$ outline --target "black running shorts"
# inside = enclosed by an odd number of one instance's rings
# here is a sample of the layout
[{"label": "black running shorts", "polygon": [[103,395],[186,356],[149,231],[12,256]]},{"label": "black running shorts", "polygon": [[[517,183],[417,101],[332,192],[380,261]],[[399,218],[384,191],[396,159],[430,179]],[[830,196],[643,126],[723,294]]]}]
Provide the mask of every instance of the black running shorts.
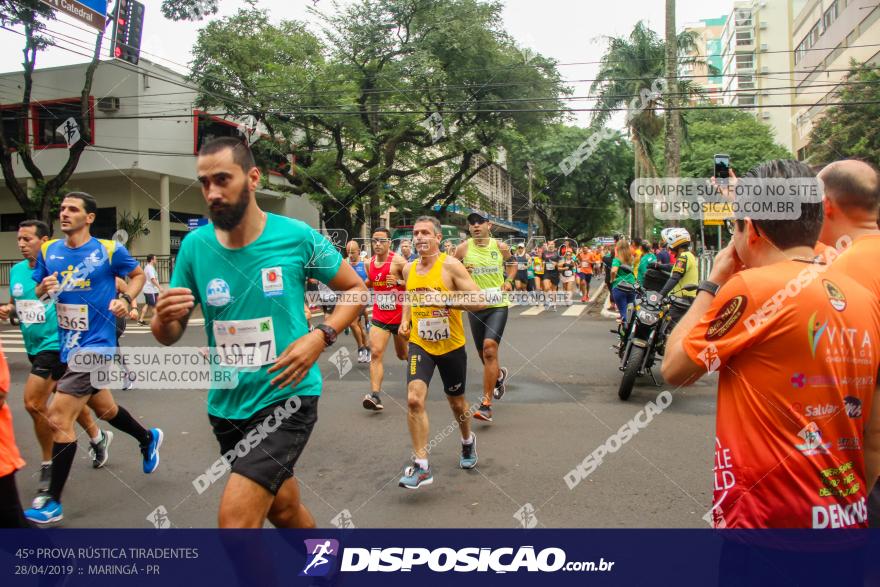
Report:
[{"label": "black running shorts", "polygon": [[306,445],[317,419],[318,396],[294,396],[260,410],[247,419],[232,420],[209,415],[214,434],[220,446],[221,457],[230,462],[232,471],[253,481],[275,495],[285,481],[293,476],[294,467]]},{"label": "black running shorts", "polygon": [[44,379],[50,378],[57,381],[62,377],[67,367],[61,361],[59,351],[42,351],[34,355],[28,355],[28,358],[32,365],[30,373]]},{"label": "black running shorts", "polygon": [[429,386],[436,366],[440,374],[446,395],[453,397],[463,395],[465,390],[467,365],[467,356],[464,346],[458,348],[443,355],[432,355],[414,343],[410,343],[408,355],[409,367],[407,371],[407,383],[416,380],[424,381]]},{"label": "black running shorts", "polygon": [[558,286],[559,282],[559,271],[546,271],[543,276],[543,280],[549,280],[553,286]]},{"label": "black running shorts", "polygon": [[401,323],[392,324],[386,323],[375,319],[371,319],[371,325],[391,333],[393,335],[397,335]]},{"label": "black running shorts", "polygon": [[501,339],[503,335],[508,317],[508,307],[498,307],[485,309],[478,312],[468,313],[468,318],[473,339],[479,352],[482,352],[484,340],[493,340],[500,343]]}]

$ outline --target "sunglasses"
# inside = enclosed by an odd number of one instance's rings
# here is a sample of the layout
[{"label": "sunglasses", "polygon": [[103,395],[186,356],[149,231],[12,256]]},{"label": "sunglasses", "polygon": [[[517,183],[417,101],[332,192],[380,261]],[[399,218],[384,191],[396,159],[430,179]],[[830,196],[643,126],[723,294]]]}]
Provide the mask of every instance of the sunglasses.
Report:
[{"label": "sunglasses", "polygon": [[[733,236],[735,232],[736,228],[736,219],[725,219],[725,224],[728,231],[731,236]],[[758,226],[753,220],[752,223],[752,227],[755,232],[756,236],[761,236]]]}]

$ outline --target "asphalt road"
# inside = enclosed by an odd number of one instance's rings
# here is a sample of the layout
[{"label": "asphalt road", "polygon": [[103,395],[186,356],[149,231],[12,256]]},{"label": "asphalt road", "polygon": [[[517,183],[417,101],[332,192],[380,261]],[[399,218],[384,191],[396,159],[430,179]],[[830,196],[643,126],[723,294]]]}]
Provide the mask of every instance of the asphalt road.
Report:
[{"label": "asphalt road", "polygon": [[[386,354],[385,411],[376,414],[361,407],[362,396],[369,390],[368,365],[357,364],[341,378],[327,351],[319,360],[325,383],[316,427],[296,470],[305,502],[322,528],[345,523],[360,527],[588,527],[706,527],[702,519],[711,502],[715,399],[715,382],[712,378],[685,390],[654,386],[650,379],[640,382],[628,403],[620,402],[616,392],[620,374],[611,348],[613,321],[577,307],[564,313],[512,308],[500,355],[510,372],[507,395],[495,404],[494,423],[474,422],[480,464],[470,472],[458,468],[459,441],[438,377],[432,383],[428,401],[431,435],[439,440],[431,455],[435,483],[412,492],[396,485],[411,453],[407,424],[404,363]],[[199,495],[191,482],[218,458],[218,449],[206,418],[204,390],[136,390],[115,392],[116,400],[146,425],[161,427],[166,433],[158,471],[144,476],[136,443],[117,431],[108,465],[99,471],[91,468],[85,436],[80,437],[77,458],[64,494],[65,527],[153,527],[147,516],[162,507],[175,527],[214,527],[223,483],[217,483]],[[40,459],[30,421],[19,397],[29,368],[17,330],[6,325],[0,331],[13,376],[8,400],[13,410],[17,442],[28,465],[16,475],[22,500],[28,503],[35,490]],[[666,389],[674,392],[671,404],[571,490],[563,477]],[[481,391],[481,365],[469,336],[467,398],[478,403]],[[157,345],[145,327],[131,326],[122,344],[129,346]],[[180,345],[205,345],[203,325],[191,325]],[[355,343],[349,335],[339,339],[356,361]]]}]

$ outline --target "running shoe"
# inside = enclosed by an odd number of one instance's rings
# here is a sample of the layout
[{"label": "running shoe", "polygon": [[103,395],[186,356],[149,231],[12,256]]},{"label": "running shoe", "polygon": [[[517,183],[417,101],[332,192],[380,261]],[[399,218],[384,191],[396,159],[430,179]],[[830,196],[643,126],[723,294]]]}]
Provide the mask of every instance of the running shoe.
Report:
[{"label": "running shoe", "polygon": [[90,442],[89,454],[91,455],[92,459],[93,468],[100,468],[104,466],[109,458],[109,446],[113,438],[113,431],[103,429],[100,442],[94,443]]},{"label": "running shoe", "polygon": [[421,486],[433,483],[433,476],[429,465],[426,470],[422,468],[414,462],[404,470],[404,474],[399,481],[399,486],[409,489],[417,489]]},{"label": "running shoe", "polygon": [[143,457],[143,473],[149,474],[155,471],[159,464],[160,459],[159,454],[159,449],[163,440],[163,433],[161,429],[157,428],[150,429],[151,439],[148,445],[140,447]]},{"label": "running shoe", "polygon": [[51,479],[51,464],[46,465],[41,465],[40,472],[38,487],[38,491],[42,493],[48,491]]},{"label": "running shoe", "polygon": [[466,444],[462,443],[462,450],[460,458],[460,467],[463,469],[471,469],[475,467],[478,460],[476,448],[476,439],[473,433],[471,435],[471,444]]},{"label": "running shoe", "polygon": [[499,370],[499,375],[495,387],[493,391],[493,397],[497,400],[501,399],[504,395],[506,391],[506,381],[508,374],[508,369],[505,367],[501,367]]},{"label": "running shoe", "polygon": [[493,421],[492,414],[492,409],[490,404],[483,403],[473,415],[474,418],[482,421],[491,422]]},{"label": "running shoe", "polygon": [[34,500],[33,507],[25,511],[24,515],[27,520],[38,525],[46,525],[61,521],[63,518],[63,512],[61,504],[52,498],[47,492],[37,496]]},{"label": "running shoe", "polygon": [[357,355],[357,362],[359,363],[363,363],[364,361],[364,350],[361,346],[361,348],[358,348]]},{"label": "running shoe", "polygon": [[380,397],[379,393],[372,393],[365,396],[363,402],[363,407],[366,409],[376,411],[380,411],[384,409]]},{"label": "running shoe", "polygon": [[370,363],[371,361],[371,352],[369,348],[365,346],[364,350],[365,356],[365,363]]}]

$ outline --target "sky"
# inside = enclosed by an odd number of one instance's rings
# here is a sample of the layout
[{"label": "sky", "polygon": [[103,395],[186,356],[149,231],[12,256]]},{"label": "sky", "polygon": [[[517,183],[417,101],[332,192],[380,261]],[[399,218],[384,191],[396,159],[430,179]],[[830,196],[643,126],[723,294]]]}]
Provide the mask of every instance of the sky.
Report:
[{"label": "sky", "polygon": [[[650,27],[662,35],[665,28],[665,0],[506,0],[503,17],[507,31],[523,46],[559,62],[562,77],[567,80],[593,79],[598,69],[598,64],[564,65],[572,63],[595,62],[601,58],[605,47],[604,36],[625,36],[639,20],[645,20]],[[184,73],[191,56],[190,51],[204,22],[172,22],[164,19],[159,10],[159,0],[141,0],[147,6],[142,44],[142,57]],[[315,17],[308,12],[309,7],[316,6],[318,10],[333,11],[333,4],[326,0],[260,0],[257,5],[268,10],[273,20],[297,19],[315,23]],[[677,0],[676,18],[679,30],[686,24],[727,14],[732,8],[733,0]],[[0,28],[0,72],[20,71],[22,36]],[[51,32],[66,35],[85,47],[92,46],[94,35],[84,30],[84,26],[62,14],[57,21],[49,25]],[[38,55],[37,68],[89,61],[84,55],[77,55],[60,48],[50,48]],[[234,0],[221,0],[219,16],[233,14],[244,3]],[[575,95],[587,95],[589,82],[573,82]],[[4,91],[0,96],[0,103],[13,102],[21,98]],[[576,119],[579,124],[586,124],[589,115],[583,114]],[[83,47],[82,54],[91,52]]]}]

